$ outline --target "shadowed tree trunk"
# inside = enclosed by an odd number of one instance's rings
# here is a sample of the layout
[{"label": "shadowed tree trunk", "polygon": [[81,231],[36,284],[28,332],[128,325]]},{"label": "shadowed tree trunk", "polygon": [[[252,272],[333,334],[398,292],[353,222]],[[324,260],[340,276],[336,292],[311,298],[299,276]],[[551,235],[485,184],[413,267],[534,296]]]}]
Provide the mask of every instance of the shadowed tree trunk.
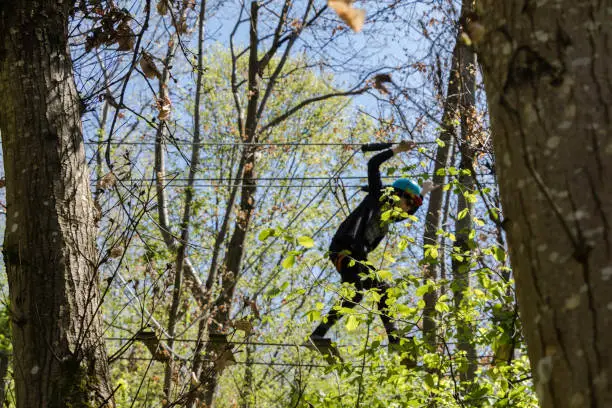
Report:
[{"label": "shadowed tree trunk", "polygon": [[85,158],[80,117],[80,101],[75,87],[67,40],[67,23],[71,2],[47,1],[3,1],[0,6],[0,122],[6,182],[7,220],[3,253],[8,276],[13,340],[15,389],[18,407],[112,406],[105,347],[102,341],[101,321],[97,312],[100,300],[97,271],[94,210]]},{"label": "shadowed tree trunk", "polygon": [[[609,57],[612,52],[612,31],[610,6],[608,2],[519,2],[502,2],[487,0],[479,3],[480,18],[484,29],[484,38],[476,45],[483,68],[493,133],[502,201],[511,260],[516,282],[519,305],[537,392],[543,407],[608,407],[612,405],[611,371],[612,363],[612,323],[610,312],[612,301],[612,239],[610,227],[612,216],[612,80]],[[481,31],[477,23],[472,28]]]},{"label": "shadowed tree trunk", "polygon": [[[476,365],[476,351],[473,343],[474,331],[474,326],[461,310],[461,304],[465,298],[464,293],[470,286],[470,273],[473,261],[473,251],[476,246],[471,235],[474,228],[473,218],[474,202],[471,198],[475,195],[474,168],[475,153],[472,144],[476,122],[475,95],[475,74],[476,66],[475,53],[471,47],[461,45],[459,52],[459,71],[460,93],[459,97],[461,138],[458,143],[460,156],[459,173],[460,192],[457,196],[457,212],[458,216],[455,223],[455,231],[456,241],[454,245],[461,257],[453,257],[452,263],[453,273],[453,295],[455,307],[457,311],[457,329],[458,347],[465,355],[467,362],[465,369],[460,371],[460,376],[463,381],[471,381],[475,379]],[[470,0],[464,0],[463,5],[463,11],[461,32],[465,30],[466,17],[472,9]]]},{"label": "shadowed tree trunk", "polygon": [[0,407],[5,407],[7,378],[9,365],[9,357],[8,353],[4,351],[0,351]]},{"label": "shadowed tree trunk", "polygon": [[461,62],[461,139],[459,144],[460,160],[459,171],[460,193],[457,197],[457,212],[458,216],[455,223],[455,231],[456,241],[454,245],[460,257],[453,257],[452,267],[453,271],[453,288],[455,309],[458,311],[457,324],[458,348],[466,353],[467,363],[466,370],[461,372],[461,379],[465,381],[471,381],[475,378],[476,364],[476,352],[473,344],[474,328],[460,311],[465,292],[470,286],[470,274],[473,258],[474,240],[471,236],[474,227],[473,222],[474,203],[469,197],[474,195],[474,177],[473,170],[474,152],[471,146],[470,137],[473,126],[471,121],[475,120],[474,95],[474,76],[475,64],[474,53],[470,50],[464,49],[460,56]]},{"label": "shadowed tree trunk", "polygon": [[[453,123],[457,114],[459,99],[459,75],[458,71],[459,57],[459,49],[463,46],[461,42],[457,40],[453,53],[446,95],[442,120],[442,128],[439,138],[444,144],[438,147],[436,152],[432,182],[436,185],[443,185],[446,179],[445,170],[450,166],[453,137],[455,130]],[[431,190],[425,223],[423,241],[425,245],[439,245],[438,231],[441,225],[441,221],[444,192],[442,188]],[[423,297],[425,303],[423,319],[423,332],[425,340],[432,350],[435,349],[437,324],[435,318],[435,307],[439,294],[437,290],[429,290]],[[444,262],[443,257],[436,257],[426,256],[427,268],[424,276],[425,280],[437,281],[439,277],[440,262]]]}]

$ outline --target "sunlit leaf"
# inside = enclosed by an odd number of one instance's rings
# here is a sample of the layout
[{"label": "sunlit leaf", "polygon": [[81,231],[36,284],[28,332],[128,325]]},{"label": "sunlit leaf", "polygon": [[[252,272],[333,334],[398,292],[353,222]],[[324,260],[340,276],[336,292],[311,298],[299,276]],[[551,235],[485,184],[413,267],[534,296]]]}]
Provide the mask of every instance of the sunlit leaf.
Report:
[{"label": "sunlit leaf", "polygon": [[288,269],[292,267],[295,263],[295,255],[293,254],[289,254],[282,262],[282,266],[286,269]]},{"label": "sunlit leaf", "polygon": [[314,245],[314,241],[311,237],[307,236],[301,236],[297,238],[298,243],[302,246],[306,248],[312,248]]},{"label": "sunlit leaf", "polygon": [[359,322],[356,316],[354,315],[349,315],[347,320],[346,325],[345,325],[348,331],[353,331],[357,329],[359,325]]}]

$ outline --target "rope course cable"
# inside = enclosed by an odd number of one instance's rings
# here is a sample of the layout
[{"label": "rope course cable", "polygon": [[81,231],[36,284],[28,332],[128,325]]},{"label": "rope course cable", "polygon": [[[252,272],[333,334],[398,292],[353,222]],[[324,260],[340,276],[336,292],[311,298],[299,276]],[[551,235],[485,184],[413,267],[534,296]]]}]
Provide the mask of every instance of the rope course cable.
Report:
[{"label": "rope course cable", "polygon": [[[213,344],[217,343],[219,344],[244,345],[263,346],[278,347],[307,348],[306,344],[298,343],[276,342],[254,341],[236,341],[228,340],[224,341],[214,340],[206,340],[191,338],[177,338],[173,341],[180,343],[209,343]],[[106,337],[105,341],[130,341],[134,338],[122,337]],[[339,348],[352,347],[357,347],[357,344],[339,344],[335,346]],[[167,341],[169,338],[160,338],[159,341]]]},{"label": "rope course cable", "polygon": [[[199,142],[198,146],[263,146],[287,146],[289,147],[294,146],[303,147],[314,146],[337,146],[350,147],[363,146],[365,143],[356,143],[352,142],[348,143],[336,142],[314,142],[310,143],[296,142]],[[115,146],[119,145],[155,145],[155,142],[141,141],[120,141],[112,142],[111,140],[110,144]],[[192,145],[193,142],[185,140],[176,139],[171,141],[170,145]],[[97,141],[90,140],[85,142],[86,145],[106,145],[109,143],[105,140]],[[437,141],[425,141],[421,142],[414,142],[418,145],[428,145],[437,144]],[[388,142],[392,144],[398,144],[398,142]]]},{"label": "rope course cable", "polygon": [[[329,180],[329,176],[318,176],[307,176],[301,177],[297,176],[289,177],[253,177],[249,180],[259,181],[257,180],[276,181],[288,180],[292,181],[299,180]],[[229,178],[213,177],[195,177],[194,181],[225,181]],[[363,175],[361,176],[346,176],[336,177],[333,179],[354,180],[367,179],[368,175]],[[123,179],[124,182],[140,181],[147,182],[153,182],[157,180],[154,178],[134,178],[130,179]],[[177,177],[167,181],[186,181],[189,179],[182,177]],[[382,179],[393,179],[398,178],[395,176],[381,176]],[[232,178],[233,181],[242,181],[244,178]],[[168,178],[172,176],[165,176]]]},{"label": "rope course cable", "polygon": [[[328,364],[298,363],[265,362],[260,361],[236,361],[231,364],[246,365],[259,365],[272,366],[293,367],[316,368],[328,368],[331,366]],[[155,359],[143,357],[120,357],[116,360],[141,361],[151,361]],[[376,366],[372,365],[370,366],[366,366],[366,368],[377,368],[382,370],[387,369],[383,366]],[[215,362],[217,360],[209,359],[204,359],[203,361],[211,362]]]}]

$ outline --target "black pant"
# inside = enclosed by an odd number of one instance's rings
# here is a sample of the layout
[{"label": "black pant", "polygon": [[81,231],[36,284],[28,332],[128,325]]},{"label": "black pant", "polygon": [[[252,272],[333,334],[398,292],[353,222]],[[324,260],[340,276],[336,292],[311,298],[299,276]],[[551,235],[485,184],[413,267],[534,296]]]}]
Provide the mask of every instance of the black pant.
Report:
[{"label": "black pant", "polygon": [[[350,283],[354,284],[357,290],[352,299],[343,299],[340,307],[353,308],[363,299],[363,290],[377,289],[382,295],[378,303],[378,309],[389,340],[389,344],[398,343],[399,339],[396,328],[388,315],[388,309],[386,303],[388,298],[387,293],[388,285],[376,279],[369,276],[363,280],[359,275],[364,274],[368,275],[373,272],[370,268],[359,261],[366,261],[367,256],[361,256],[353,255],[353,257],[336,253],[331,253],[330,258],[336,269],[341,275],[342,283]],[[341,317],[338,310],[332,309],[327,316],[327,322],[323,322],[314,330],[313,335],[324,337],[329,330]],[[350,266],[349,265],[353,259],[355,261],[354,265]]]}]

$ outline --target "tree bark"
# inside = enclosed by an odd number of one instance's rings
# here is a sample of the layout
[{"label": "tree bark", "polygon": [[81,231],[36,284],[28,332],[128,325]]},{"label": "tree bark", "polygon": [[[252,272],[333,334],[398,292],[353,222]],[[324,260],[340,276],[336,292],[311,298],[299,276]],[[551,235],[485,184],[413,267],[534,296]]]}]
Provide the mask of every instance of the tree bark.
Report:
[{"label": "tree bark", "polygon": [[[457,328],[458,348],[465,353],[467,361],[465,369],[460,372],[460,378],[464,381],[474,381],[476,369],[476,351],[473,343],[474,327],[460,311],[462,303],[465,297],[464,293],[470,286],[470,273],[473,260],[473,249],[477,246],[470,235],[474,228],[473,218],[474,202],[465,194],[474,194],[475,185],[474,178],[474,166],[475,154],[472,145],[476,118],[475,99],[475,75],[476,65],[475,54],[472,48],[464,45],[462,40],[458,40],[461,44],[458,57],[459,61],[459,68],[460,96],[459,94],[461,139],[458,144],[460,156],[459,173],[460,193],[457,197],[457,214],[465,213],[463,217],[457,217],[455,224],[456,246],[461,257],[452,259],[453,273],[453,287],[455,308],[458,312],[457,319]],[[466,19],[472,9],[470,0],[464,0],[462,8],[461,32],[465,31]]]},{"label": "tree bark", "polygon": [[9,364],[9,354],[5,351],[0,351],[0,407],[5,407],[6,397],[7,379]]},{"label": "tree bark", "polygon": [[519,305],[537,392],[543,407],[607,407],[612,405],[612,371],[612,322],[610,311],[612,304],[612,240],[610,225],[612,214],[612,125],[612,77],[609,57],[612,53],[610,7],[608,2],[537,2],[502,2],[487,0],[481,2],[480,9],[485,35],[477,46],[483,69],[498,165],[498,172],[512,267],[515,275]]},{"label": "tree bark", "polygon": [[[438,147],[436,152],[432,182],[436,185],[443,185],[447,177],[443,172],[450,164],[452,146],[455,129],[453,122],[457,114],[459,102],[459,74],[458,70],[459,60],[459,50],[462,46],[461,42],[457,39],[452,57],[446,97],[444,101],[444,109],[442,119],[442,128],[439,139],[444,145]],[[438,188],[431,191],[425,221],[423,241],[424,245],[439,245],[438,230],[440,226],[444,193],[443,188]],[[437,342],[436,338],[437,324],[435,318],[435,308],[439,295],[438,290],[429,290],[423,297],[425,304],[423,312],[423,331],[424,339],[433,351]],[[438,281],[440,263],[445,262],[442,257],[425,256],[424,261],[428,263],[424,276],[425,281],[429,280]]]},{"label": "tree bark", "polygon": [[4,1],[0,7],[0,119],[6,181],[7,219],[3,253],[8,276],[13,340],[15,389],[18,407],[114,406],[108,380],[108,371],[105,347],[102,341],[101,319],[97,313],[100,300],[98,284],[93,203],[89,186],[89,175],[85,160],[80,114],[80,101],[75,87],[68,45],[68,13],[72,3],[49,1]]}]

